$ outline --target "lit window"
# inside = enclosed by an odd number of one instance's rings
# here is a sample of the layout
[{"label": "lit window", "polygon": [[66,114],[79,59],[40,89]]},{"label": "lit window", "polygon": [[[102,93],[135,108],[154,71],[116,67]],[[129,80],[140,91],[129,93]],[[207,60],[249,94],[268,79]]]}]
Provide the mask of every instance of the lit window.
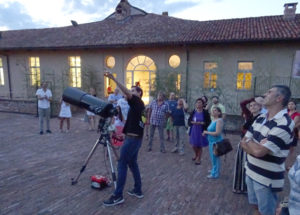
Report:
[{"label": "lit window", "polygon": [[147,56],[141,55],[131,59],[126,68],[126,86],[129,90],[133,85],[137,85],[140,86],[143,90],[143,95],[142,99],[146,105],[147,104],[148,104],[150,100],[150,91],[154,90],[155,85],[154,85],[156,74],[156,66],[153,60]]},{"label": "lit window", "polygon": [[110,69],[114,67],[115,65],[115,58],[112,56],[107,56],[105,60],[105,63],[106,67],[110,68]]},{"label": "lit window", "polygon": [[177,74],[176,88],[179,92],[180,91],[181,79],[181,74]]},{"label": "lit window", "polygon": [[39,86],[40,84],[40,61],[39,57],[30,57],[29,60],[29,69],[31,84],[33,86]]},{"label": "lit window", "polygon": [[[106,77],[104,77],[104,94],[106,98],[107,96],[108,98],[109,94],[113,93],[116,88],[116,83],[110,79]],[[113,75],[116,79],[117,76],[116,73],[113,73]]]},{"label": "lit window", "polygon": [[204,88],[216,88],[217,86],[217,78],[218,78],[217,74],[217,70],[218,66],[216,62],[205,62],[204,65]]},{"label": "lit window", "polygon": [[169,59],[169,65],[173,68],[177,68],[180,64],[180,57],[177,55],[172,55]]},{"label": "lit window", "polygon": [[0,57],[0,85],[4,85],[4,76],[3,65],[2,60]]},{"label": "lit window", "polygon": [[238,65],[237,81],[236,86],[237,84],[237,89],[241,89],[250,90],[252,85],[252,80],[253,66],[253,62],[239,62]]},{"label": "lit window", "polygon": [[73,56],[69,57],[70,75],[70,84],[72,87],[76,87],[80,88],[81,86],[81,60],[80,56]]}]

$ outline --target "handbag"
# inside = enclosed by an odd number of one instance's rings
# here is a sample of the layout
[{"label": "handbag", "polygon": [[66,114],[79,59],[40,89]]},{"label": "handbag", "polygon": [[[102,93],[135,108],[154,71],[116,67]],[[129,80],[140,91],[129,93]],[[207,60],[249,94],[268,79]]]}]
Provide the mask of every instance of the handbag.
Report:
[{"label": "handbag", "polygon": [[184,115],[185,127],[187,128],[191,127],[188,125],[188,120],[190,116],[190,114],[183,110],[184,111]]},{"label": "handbag", "polygon": [[217,142],[213,145],[213,151],[214,155],[218,157],[226,154],[231,151],[233,150],[231,149],[233,149],[229,140],[229,139],[226,138],[222,140]]}]

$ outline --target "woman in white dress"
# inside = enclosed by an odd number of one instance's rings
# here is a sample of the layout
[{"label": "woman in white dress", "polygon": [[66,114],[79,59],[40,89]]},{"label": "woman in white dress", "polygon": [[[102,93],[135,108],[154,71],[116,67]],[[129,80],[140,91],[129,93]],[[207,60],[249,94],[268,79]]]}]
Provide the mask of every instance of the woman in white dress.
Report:
[{"label": "woman in white dress", "polygon": [[70,119],[72,116],[70,106],[70,104],[65,102],[62,99],[61,103],[61,107],[59,115],[60,121],[60,132],[63,132],[63,126],[65,119],[67,123],[67,128],[66,132],[69,132],[70,128]]}]

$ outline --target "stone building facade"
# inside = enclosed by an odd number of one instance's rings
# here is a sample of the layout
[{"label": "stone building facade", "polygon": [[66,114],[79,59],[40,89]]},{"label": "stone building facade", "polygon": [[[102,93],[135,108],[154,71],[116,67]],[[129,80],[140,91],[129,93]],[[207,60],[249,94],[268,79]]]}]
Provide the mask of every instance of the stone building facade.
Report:
[{"label": "stone building facade", "polygon": [[295,57],[300,45],[300,15],[295,14],[296,4],[286,4],[284,15],[199,22],[169,17],[166,12],[162,15],[148,13],[131,5],[127,0],[121,0],[114,13],[102,21],[84,24],[77,24],[74,20],[71,26],[56,28],[20,30],[0,32],[0,111],[10,111],[36,114],[36,101],[35,92],[41,81],[47,81],[53,93],[54,101],[52,105],[53,115],[57,114],[58,106],[64,87],[73,86],[86,91],[91,87],[95,88],[99,97],[104,99],[114,85],[103,78],[105,68],[115,74],[118,80],[129,86],[139,83],[145,92],[144,102],[148,103],[151,98],[150,93],[153,89],[159,75],[175,74],[177,93],[186,98],[192,106],[195,99],[203,95],[210,97],[218,94],[227,109],[227,113],[234,118],[240,114],[239,102],[243,99],[262,94],[273,84],[285,84],[291,87],[294,98],[300,99],[300,78],[293,75],[293,71],[296,67]]}]

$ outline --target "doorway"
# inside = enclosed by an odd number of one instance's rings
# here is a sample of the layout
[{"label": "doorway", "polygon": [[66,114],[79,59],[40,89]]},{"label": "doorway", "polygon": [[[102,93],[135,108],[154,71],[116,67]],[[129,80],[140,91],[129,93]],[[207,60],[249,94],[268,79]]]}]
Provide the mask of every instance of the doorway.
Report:
[{"label": "doorway", "polygon": [[137,86],[141,87],[143,91],[143,95],[142,99],[146,105],[152,100],[150,94],[152,88],[153,88],[156,75],[156,66],[154,62],[151,58],[148,57],[143,55],[139,55],[139,56],[132,58],[128,64],[126,70],[126,87],[130,89],[133,86]]}]

